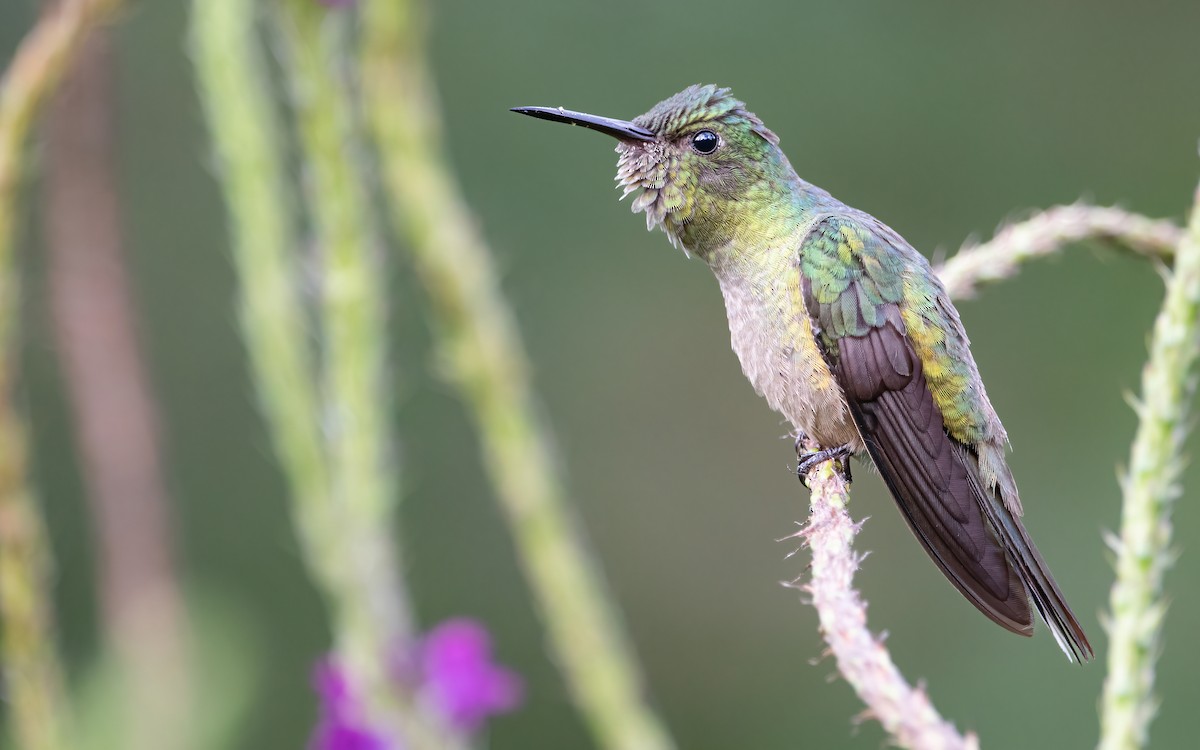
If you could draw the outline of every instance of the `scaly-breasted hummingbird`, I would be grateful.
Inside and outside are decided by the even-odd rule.
[[[1094,656],[1090,644],[1024,527],[1017,488],[1005,458],[1007,435],[985,392],[957,312],[927,260],[890,227],[801,179],[779,147],[778,137],[724,87],[691,86],[629,122],[556,108],[518,107],[514,112],[600,131],[618,139],[618,180],[626,195],[638,192],[631,209],[645,213],[648,228],[661,227],[673,243],[706,262],[715,274],[725,300],[733,349],[754,389],[821,450],[801,454],[800,473],[823,460],[866,452],[873,460],[913,533],[949,580],[975,607],[1004,628],[1027,637],[1033,633],[1030,600],[1069,658],[1084,661]]]

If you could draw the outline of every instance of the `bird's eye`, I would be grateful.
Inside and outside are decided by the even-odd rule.
[[[701,130],[693,135],[691,139],[691,145],[698,153],[707,155],[716,151],[720,144],[720,138],[716,133],[710,130]]]

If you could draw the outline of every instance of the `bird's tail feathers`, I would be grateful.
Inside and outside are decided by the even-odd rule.
[[[1048,567],[1022,524],[1020,517],[1011,513],[999,486],[994,490],[989,489],[980,478],[978,461],[970,451],[962,449],[962,460],[967,466],[983,512],[1004,549],[1009,562],[1027,588],[1035,608],[1046,623],[1059,646],[1071,661],[1081,663],[1094,659],[1094,652],[1082,628],[1049,571]]]

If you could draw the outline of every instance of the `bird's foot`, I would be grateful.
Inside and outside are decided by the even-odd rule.
[[[839,460],[838,469],[847,484],[852,482],[850,459],[853,453],[852,447],[848,444],[832,448],[815,451],[807,451],[802,444],[802,439],[798,439],[796,444],[798,461],[797,468],[797,477],[807,488],[809,473],[820,464],[828,460]]]
[[[798,457],[806,454],[807,453],[805,445],[809,440],[808,435],[802,431],[797,431],[794,435],[795,444],[794,445],[795,451]]]

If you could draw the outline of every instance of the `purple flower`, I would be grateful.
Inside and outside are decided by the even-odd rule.
[[[368,730],[323,718],[318,724],[313,737],[310,741],[310,750],[389,750],[389,745],[383,738]]]
[[[421,650],[421,661],[425,687],[435,705],[453,726],[466,732],[476,731],[490,716],[511,711],[519,706],[523,692],[521,680],[514,672],[493,662],[491,638],[483,625],[470,619],[453,619],[441,623],[427,635]]]
[[[313,685],[320,701],[320,718],[309,746],[309,750],[393,750],[387,740],[366,726],[347,677],[330,657],[319,662],[314,672]]]
[[[419,688],[429,707],[438,713],[450,727],[465,734],[478,731],[490,716],[514,710],[521,702],[523,690],[521,680],[514,672],[493,662],[491,638],[482,624],[468,619],[453,619],[436,626],[415,648],[410,644],[397,654],[392,677],[397,687],[409,690]],[[396,745],[369,725],[364,708],[346,672],[329,656],[317,663],[313,676],[313,686],[319,698],[320,717],[308,750],[398,750]]]

